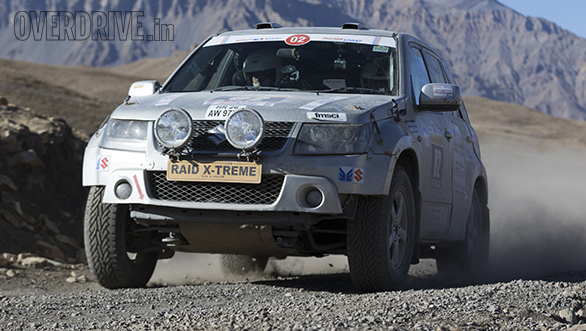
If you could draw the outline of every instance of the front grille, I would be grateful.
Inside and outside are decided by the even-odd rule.
[[[188,146],[194,153],[201,152],[240,152],[240,150],[236,149],[226,140],[216,144],[208,131],[220,125],[224,125],[224,121],[193,121],[193,133],[192,138]],[[291,130],[294,126],[294,122],[265,122],[265,136],[257,148],[262,151],[269,152],[278,151],[284,147]]]
[[[284,176],[271,174],[262,175],[261,184],[225,183],[191,182],[168,181],[166,178],[166,173],[161,171],[155,172],[147,172],[147,180],[148,188],[153,199],[168,201],[183,202],[208,203],[242,204],[247,205],[254,204],[269,205],[275,202],[279,195],[284,181]]]

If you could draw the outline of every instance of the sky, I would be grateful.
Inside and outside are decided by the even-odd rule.
[[[577,35],[586,38],[586,22],[585,18],[586,12],[586,0],[501,0],[497,0],[501,3],[509,7],[526,16],[540,17],[552,22],[563,28],[571,31]]]

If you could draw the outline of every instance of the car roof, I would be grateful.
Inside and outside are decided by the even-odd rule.
[[[288,34],[309,33],[342,34],[359,35],[388,37],[393,38],[399,34],[393,31],[373,29],[368,29],[359,23],[346,23],[339,27],[282,27],[278,24],[269,22],[258,23],[256,29],[251,29],[232,31],[222,32],[219,34],[230,36],[257,34]]]
[[[281,34],[307,34],[311,33],[316,34],[338,34],[355,35],[372,36],[394,38],[401,39],[405,42],[413,41],[432,50],[434,49],[427,43],[416,37],[405,33],[393,31],[367,28],[361,23],[345,23],[339,27],[282,27],[280,24],[271,22],[256,23],[256,29],[250,29],[231,31],[223,31],[215,35],[216,36],[260,35]]]

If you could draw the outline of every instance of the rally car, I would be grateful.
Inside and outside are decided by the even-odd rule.
[[[255,29],[220,33],[210,36],[189,55],[162,86],[156,80],[132,83],[126,101],[118,106],[89,141],[84,156],[83,185],[90,187],[85,216],[85,244],[89,267],[101,285],[107,288],[142,287],[149,281],[158,259],[171,257],[175,251],[222,254],[223,269],[231,273],[262,272],[270,257],[347,255],[352,283],[361,291],[393,290],[403,283],[411,266],[423,258],[436,258],[439,270],[472,271],[487,262],[489,247],[489,221],[487,175],[481,160],[477,136],[469,121],[460,90],[442,57],[424,42],[406,34],[365,28],[362,24],[348,23],[339,28],[303,27],[285,28],[273,23],[259,23]]]

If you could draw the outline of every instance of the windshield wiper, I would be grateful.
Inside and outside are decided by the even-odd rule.
[[[370,88],[352,87],[341,87],[337,88],[333,88],[328,90],[319,90],[315,92],[322,93],[336,93],[340,92],[342,93],[351,92],[355,92],[367,94],[387,94],[387,92],[382,90],[374,89]]]

